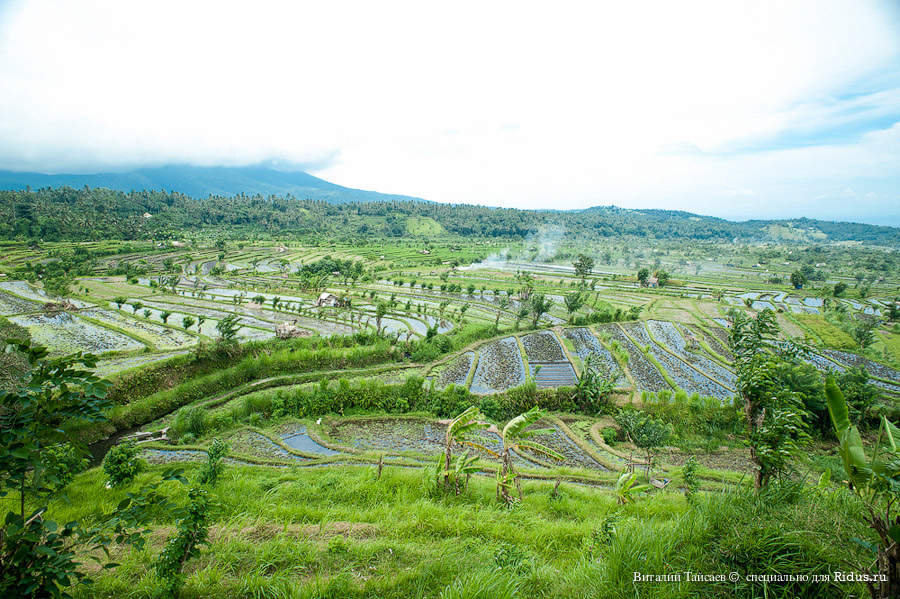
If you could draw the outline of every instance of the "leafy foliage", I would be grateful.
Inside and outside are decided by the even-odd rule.
[[[129,483],[142,471],[144,466],[142,461],[137,457],[139,450],[134,440],[115,445],[109,450],[103,460],[103,469],[108,478],[110,485],[114,486],[118,486]]]
[[[796,351],[791,347],[781,347],[773,342],[778,330],[772,311],[767,309],[759,312],[753,320],[740,311],[732,311],[729,336],[738,376],[738,386],[743,400],[752,460],[756,466],[755,485],[757,489],[765,486],[772,477],[785,471],[791,459],[809,439],[803,399],[784,377],[783,362],[796,360]]]

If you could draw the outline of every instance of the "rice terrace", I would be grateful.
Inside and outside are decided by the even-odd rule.
[[[475,584],[554,596],[580,596],[568,577],[625,596],[633,582],[619,571],[648,568],[631,560],[677,560],[684,568],[752,566],[753,543],[773,543],[764,551],[785,551],[817,571],[846,551],[841,535],[865,535],[865,521],[836,532],[825,519],[807,522],[828,543],[780,528],[824,505],[853,509],[824,396],[825,374],[840,382],[867,443],[875,443],[881,417],[895,418],[900,391],[896,251],[882,246],[669,240],[575,242],[564,238],[542,255],[540,234],[524,240],[456,236],[442,228],[441,235],[405,235],[392,240],[256,239],[201,230],[181,239],[5,242],[0,298],[6,336],[47,346],[37,363],[82,352],[97,355],[92,371],[109,381],[103,418],[65,423],[69,442],[89,445],[94,457],[66,487],[70,502],[50,504],[59,517],[95,519],[175,465],[189,473],[208,461],[214,447],[225,447],[206,547],[180,571],[186,594],[231,589],[241,593],[302,592],[314,596],[405,596],[414,577],[426,597]],[[752,493],[760,467],[748,438],[737,333],[741,326],[767,322],[769,330],[755,351],[776,356],[783,341],[797,350],[777,368],[798,389],[799,447],[768,473],[770,493],[791,493],[789,502]],[[148,593],[157,586],[151,566],[165,542],[165,520],[158,520],[142,550],[112,544],[119,566],[77,592],[118,595],[137,585]],[[106,490],[111,448],[123,451],[136,473]],[[21,350],[7,355],[7,387],[29,371]],[[489,564],[475,583],[456,576],[457,563]],[[691,534],[705,537],[714,548],[672,553]],[[522,416],[527,442],[506,438],[506,424]],[[732,514],[775,509],[775,521],[753,522]],[[773,584],[777,592],[793,593],[797,585]],[[813,265],[824,259],[832,266],[826,274]],[[13,192],[15,201],[41,197]],[[843,586],[817,589],[824,597]],[[475,547],[458,539],[483,538]],[[864,562],[865,549],[850,552]]]
[[[794,599],[900,599],[900,9],[889,1],[566,2],[538,6],[524,3],[277,2],[245,3],[0,1],[0,400],[0,598],[255,599]]]

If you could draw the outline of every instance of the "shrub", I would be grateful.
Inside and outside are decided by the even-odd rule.
[[[601,431],[601,435],[605,443],[610,444],[614,443],[619,441],[619,430],[614,427],[604,427]]]
[[[139,449],[134,441],[130,441],[116,445],[111,448],[104,458],[103,463],[103,469],[108,478],[110,485],[117,486],[131,482],[143,469],[144,463],[137,456]]]
[[[44,475],[50,486],[55,490],[60,490],[67,486],[75,476],[87,467],[88,461],[71,443],[63,443],[44,448],[41,453],[42,465],[46,470]]]

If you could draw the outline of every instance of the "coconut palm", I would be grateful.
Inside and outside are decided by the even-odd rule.
[[[553,429],[529,429],[529,427],[539,421],[544,415],[543,411],[536,407],[515,417],[504,426],[501,436],[502,441],[501,464],[497,479],[497,498],[503,500],[507,505],[514,502],[510,492],[514,483],[518,494],[518,500],[522,501],[522,494],[521,487],[514,469],[512,459],[512,453],[527,450],[561,461],[564,457],[552,449],[529,439],[535,435],[553,433]]]

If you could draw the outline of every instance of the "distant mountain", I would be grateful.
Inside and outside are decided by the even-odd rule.
[[[45,174],[30,172],[0,171],[0,189],[11,190],[70,187],[78,189],[87,186],[93,188],[106,188],[125,192],[145,190],[176,192],[196,198],[204,198],[209,196],[262,195],[294,196],[299,199],[323,200],[332,203],[423,200],[413,197],[381,193],[340,186],[301,171],[284,171],[262,166],[234,167],[201,167],[185,165],[170,165],[154,168],[144,168],[131,171],[88,174]]]

